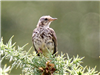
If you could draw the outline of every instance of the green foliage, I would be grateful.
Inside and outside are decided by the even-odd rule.
[[[12,42],[13,35],[8,42],[9,43],[5,44],[3,42],[3,38],[1,38],[0,46],[1,50],[0,49],[1,58],[0,62],[1,64],[4,59],[8,59],[10,63],[12,60],[13,62],[13,64],[12,65],[7,67],[5,65],[4,68],[0,68],[0,74],[3,75],[8,75],[13,68],[16,67],[16,68],[20,67],[22,70],[22,74],[25,75],[46,75],[44,74],[53,75],[99,75],[99,72],[95,71],[96,68],[92,68],[92,69],[85,67],[84,67],[81,65],[82,61],[82,60],[84,57],[81,58],[77,55],[75,58],[73,55],[73,58],[69,58],[69,56],[67,53],[65,57],[65,54],[61,53],[61,55],[56,55],[58,56],[52,55],[49,51],[49,58],[46,57],[41,54],[40,56],[37,56],[36,52],[34,50],[32,54],[29,54],[29,53],[32,48],[32,46],[27,53],[24,49],[27,44],[22,47],[17,46],[19,47],[17,49],[15,46],[15,42],[13,45]]]
[[[3,69],[1,67],[0,70],[0,75],[8,75],[7,71],[8,73],[10,70],[10,65],[8,68],[7,65],[5,65]],[[1,63],[0,62],[0,64],[1,64]]]

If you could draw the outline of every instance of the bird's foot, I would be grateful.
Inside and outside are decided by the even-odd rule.
[[[42,55],[42,50],[40,49],[39,48],[38,53],[39,55],[41,53]]]

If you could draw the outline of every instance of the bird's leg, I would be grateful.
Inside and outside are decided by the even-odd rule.
[[[38,53],[39,55],[41,53],[42,55],[42,50],[43,49],[39,48]]]

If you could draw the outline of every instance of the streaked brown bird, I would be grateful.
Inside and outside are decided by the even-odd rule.
[[[55,54],[57,50],[57,38],[55,32],[52,28],[49,27],[52,21],[56,20],[58,18],[53,18],[50,16],[42,16],[39,20],[37,26],[33,31],[32,38],[33,45],[35,50],[38,55],[41,53],[42,54],[47,57],[48,55],[48,49],[49,51],[50,52],[52,52],[50,53]]]

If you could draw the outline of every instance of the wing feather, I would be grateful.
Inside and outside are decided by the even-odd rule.
[[[57,39],[55,31],[51,28],[48,29],[50,30],[52,37],[52,39],[54,43],[54,50],[53,54],[55,54],[57,51]]]
[[[38,50],[36,48],[34,44],[34,37],[36,36],[37,30],[38,29],[34,29],[33,31],[32,38],[33,46],[35,50],[39,57],[39,55]]]

